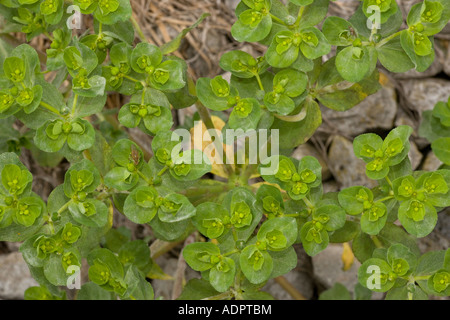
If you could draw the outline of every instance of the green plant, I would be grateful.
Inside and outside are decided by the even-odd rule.
[[[240,50],[225,53],[218,64],[232,75],[229,83],[221,77],[193,79],[188,75],[186,62],[171,53],[177,50],[183,37],[206,18],[206,14],[174,39],[160,47],[148,43],[132,15],[129,0],[0,0],[0,10],[6,22],[4,30],[25,32],[28,41],[42,33],[52,42],[46,54],[39,53],[28,44],[13,46],[1,39],[0,92],[0,116],[4,131],[0,161],[0,241],[23,241],[20,250],[39,286],[28,289],[25,294],[26,299],[66,299],[65,291],[58,286],[66,286],[85,258],[89,265],[89,280],[76,294],[77,299],[154,299],[153,289],[146,278],[165,277],[153,259],[170,248],[170,243],[181,243],[192,234],[195,241],[185,246],[182,255],[191,268],[200,272],[203,278],[188,281],[179,299],[265,299],[271,296],[259,290],[268,280],[286,274],[297,265],[297,257],[293,245],[301,242],[306,252],[313,257],[331,243],[353,242],[353,252],[361,263],[357,297],[368,297],[366,287],[388,293],[387,299],[422,299],[432,295],[449,295],[450,274],[449,251],[429,252],[421,257],[415,239],[429,234],[435,227],[439,211],[450,205],[450,170],[443,168],[432,172],[412,171],[408,156],[411,127],[401,126],[391,131],[384,140],[375,134],[363,134],[354,140],[355,155],[366,162],[367,176],[379,182],[377,187],[354,186],[338,192],[323,193],[322,169],[317,159],[308,156],[298,160],[287,157],[295,147],[307,141],[321,124],[320,104],[338,111],[350,109],[380,88],[377,61],[391,72],[425,71],[434,60],[433,35],[440,32],[450,19],[450,4],[443,0],[428,0],[413,6],[407,18],[408,28],[399,31],[403,18],[395,0],[384,0],[380,6],[380,20],[367,29],[368,10],[376,1],[364,0],[349,21],[336,17],[326,18],[321,31],[316,27],[328,13],[329,0],[290,0],[286,6],[280,0],[243,0],[236,9],[237,21],[230,32],[237,41],[258,42],[269,47],[263,57],[254,57]],[[206,129],[215,129],[216,125],[208,109],[216,112],[231,111],[222,129],[268,129],[272,136],[264,148],[275,151],[278,135],[280,151],[254,163],[248,149],[241,164],[236,154],[222,164],[207,156],[205,147],[180,149],[180,132],[173,132],[172,111],[194,105]],[[65,157],[71,164],[63,183],[52,191],[46,203],[31,190],[33,176],[18,159],[21,147],[28,147],[39,163],[45,166],[55,166]],[[129,230],[112,228],[114,208],[133,222],[149,226],[163,249],[151,253],[146,240],[131,241]],[[77,4],[82,13],[94,16],[94,29],[78,38],[66,26],[67,6]],[[124,128],[136,128],[153,137],[150,155]],[[108,92],[130,97],[118,110],[104,108]],[[217,139],[211,144],[228,150],[235,144],[235,136],[224,142]],[[432,119],[447,124],[440,104]],[[330,53],[333,46],[337,47],[336,56],[323,62],[322,57]],[[381,287],[372,287],[369,278],[377,276]],[[11,126],[16,119],[21,125],[19,132]],[[226,182],[211,178],[213,174],[222,176]],[[134,31],[142,40],[135,45]],[[50,82],[43,76],[49,73],[54,77]],[[378,268],[378,274],[368,270]]]
[[[433,110],[424,111],[422,115],[423,120],[419,128],[419,132],[420,136],[424,137],[432,143],[431,147],[436,156],[446,165],[450,166],[450,97],[448,102],[439,102],[435,105]]]

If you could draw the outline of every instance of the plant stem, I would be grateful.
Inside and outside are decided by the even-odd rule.
[[[375,201],[377,202],[381,202],[394,198],[394,196],[388,196],[386,197]]]
[[[60,116],[61,116],[60,112],[55,108],[48,104],[42,101],[40,103],[41,106],[50,111]]]
[[[293,285],[282,276],[280,276],[275,278],[275,281],[292,297],[297,300],[307,300]]]
[[[147,181],[147,184],[152,185],[153,185],[153,182],[146,177],[141,171],[137,170],[136,171],[140,178],[141,177],[146,183]]]
[[[75,112],[76,107],[78,99],[78,94],[75,94],[73,103],[71,112],[72,116]]]
[[[273,21],[285,26],[288,26],[284,21],[272,14],[270,14],[271,17]]]
[[[148,41],[145,35],[139,25],[135,18],[132,15],[130,19],[135,29],[138,34],[139,37],[142,42],[148,42]]]
[[[385,178],[390,187],[393,188],[393,186],[392,182],[388,176],[385,177]]]
[[[60,216],[62,212],[64,212],[69,206],[72,202],[72,200],[70,200],[62,206],[57,212],[58,216]]]
[[[230,291],[226,291],[226,292],[219,294],[215,296],[208,297],[201,300],[225,300],[233,297],[233,295]]]
[[[305,6],[302,6],[299,11],[296,21],[294,24],[295,27],[297,27],[300,23],[302,17],[305,9]]]
[[[255,76],[257,80],[258,84],[260,88],[260,90],[265,91],[261,81],[261,79],[258,73],[255,73]]]
[[[157,176],[162,176],[167,170],[168,169],[170,168],[166,165],[167,166],[163,166],[165,167],[161,169],[160,172],[158,172]]]
[[[379,240],[377,236],[371,236],[371,238],[377,248],[382,248],[384,247],[380,240]]]
[[[402,30],[400,31],[399,31],[386,38],[379,42],[376,46],[376,48],[379,48],[386,44],[386,43],[400,35],[403,30]]]
[[[430,275],[426,275],[428,276],[418,276],[414,277],[414,281],[427,280],[432,276]]]
[[[314,208],[314,204],[308,199],[306,198],[308,197],[304,197],[302,200],[304,201],[308,208]]]
[[[231,255],[240,251],[241,250],[235,249],[222,255],[224,257]]]

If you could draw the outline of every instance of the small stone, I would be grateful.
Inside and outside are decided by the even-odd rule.
[[[365,173],[365,163],[354,155],[352,142],[341,136],[335,136],[332,141],[328,156],[328,164],[331,172],[339,185],[343,188],[357,185],[364,186],[371,188],[377,185],[376,181],[369,179]]]
[[[312,258],[313,269],[315,277],[321,284],[327,288],[331,288],[334,284],[338,282],[347,287],[350,292],[353,292],[355,286],[358,282],[357,272],[361,264],[355,259],[353,264],[349,270],[343,272],[343,264],[342,260],[343,246],[340,244],[330,244],[327,248]]]
[[[162,297],[166,300],[171,300],[172,298],[173,285],[174,283],[173,281],[154,279],[151,283],[154,290],[155,298]],[[178,259],[169,257],[162,256],[157,258],[155,262],[160,266],[164,273],[171,276],[175,275],[178,264]],[[186,282],[194,278],[201,278],[200,273],[192,270],[188,265],[185,270],[185,278]]]
[[[434,171],[438,169],[443,163],[438,159],[434,153],[435,152],[430,151],[426,156],[422,166],[422,170],[429,171]]]
[[[421,152],[419,150],[416,144],[412,141],[410,141],[411,148],[410,149],[409,154],[408,154],[411,161],[412,169],[415,170],[417,169],[421,162],[423,158],[423,156]]]
[[[400,81],[404,89],[405,96],[408,102],[408,107],[416,111],[421,115],[425,110],[432,110],[437,102],[442,101],[447,101],[450,94],[450,81],[439,79],[422,79],[420,80],[404,80]]]
[[[31,276],[29,269],[20,252],[13,252],[5,255],[0,255],[0,297],[3,299],[24,299],[24,294],[25,290],[32,286],[38,286],[38,284]]]
[[[323,191],[325,195],[325,193],[334,192],[338,192],[339,190],[339,186],[336,181],[332,180],[331,180],[323,183]]]
[[[392,128],[397,111],[396,93],[393,85],[388,80],[383,87],[376,93],[369,96],[359,104],[344,112],[332,110],[322,106],[321,109],[324,120],[321,129],[327,132],[337,133],[346,136],[355,136],[365,132],[369,132],[373,129],[378,128],[387,130]]]

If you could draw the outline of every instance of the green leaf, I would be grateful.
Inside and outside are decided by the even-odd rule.
[[[355,30],[352,24],[346,20],[342,18],[338,17],[328,17],[324,22],[322,29],[322,31],[325,36],[330,44],[336,46],[346,46],[351,44],[357,35],[354,34],[351,30]]]
[[[146,281],[146,280],[135,266],[131,266],[126,273],[124,280],[127,285],[127,290],[126,295],[129,295],[130,298],[134,300],[154,300],[154,292],[152,287],[150,283]]]
[[[106,291],[96,284],[92,282],[88,282],[81,286],[81,288],[77,295],[77,300],[113,300],[113,296],[111,292]]]
[[[321,113],[319,106],[314,100],[307,98],[301,106],[301,110],[306,114],[304,118],[297,122],[287,122],[277,118],[276,117],[271,128],[272,129],[279,129],[279,140],[281,149],[291,149],[308,141],[309,139],[322,122]]]
[[[190,279],[184,287],[182,293],[176,300],[198,300],[218,295],[220,293],[215,290],[209,282],[203,279]]]
[[[257,65],[257,60],[249,54],[243,51],[237,50],[233,50],[222,55],[220,59],[219,65],[223,70],[231,72],[235,76],[241,78],[250,78],[254,77],[254,69]]]
[[[337,54],[336,59],[336,67],[341,76],[347,81],[356,83],[364,79],[364,78],[371,68],[371,61],[369,51],[364,47],[355,47],[351,46],[345,48]]]
[[[310,221],[303,225],[300,231],[300,235],[304,249],[309,256],[314,256],[325,249],[328,245],[329,241],[329,237],[328,232],[324,229],[322,225],[317,225],[316,222]]]
[[[197,206],[196,210],[196,214],[193,218],[193,223],[197,230],[205,236],[211,239],[215,239],[220,237],[228,232],[224,225],[229,215],[228,211],[220,204],[215,203],[211,202],[206,202]]]
[[[188,199],[188,198],[180,194],[172,193],[165,197],[162,201],[162,205],[159,207],[158,214],[159,219],[164,222],[171,223],[185,220],[195,216],[196,212],[195,208]]]
[[[431,146],[433,151],[438,159],[445,163],[445,164],[450,165],[450,138],[448,137],[443,137],[434,141]]]
[[[357,215],[361,214],[364,210],[364,202],[366,201],[370,203],[373,199],[373,194],[371,190],[365,187],[353,186],[355,187],[350,187],[343,190],[339,192],[338,197],[340,205],[344,208],[347,214],[352,215]]]
[[[155,188],[150,186],[147,187],[143,186],[133,190],[128,196],[125,201],[123,211],[127,218],[136,223],[142,224],[150,222],[156,214],[158,210],[156,203],[158,199],[158,194]]]
[[[402,47],[411,60],[415,67],[417,71],[422,72],[426,71],[430,67],[434,60],[435,56],[434,48],[432,46],[430,54],[425,55],[421,55],[416,52],[414,34],[407,30],[401,31],[400,38]],[[420,50],[419,53],[423,53]]]
[[[285,275],[296,267],[298,262],[296,253],[294,248],[292,246],[282,251],[268,251],[273,260],[273,269],[270,278],[275,278],[282,275]]]
[[[245,276],[250,282],[254,284],[258,284],[268,280],[273,270],[273,260],[267,251],[262,251],[258,249],[256,245],[250,245],[243,249],[240,255],[240,265],[241,269]]]
[[[94,16],[98,21],[107,25],[112,25],[120,21],[125,21],[129,19],[132,14],[132,10],[131,5],[129,0],[109,0],[107,3],[111,5],[113,3],[117,3],[116,9],[114,10],[102,6],[102,3],[99,3],[94,13]]]
[[[403,48],[401,44],[400,37],[396,37],[382,46],[376,48],[379,60],[382,65],[388,70],[392,72],[398,73],[402,73],[407,71],[415,67],[415,64],[411,60]]]
[[[297,237],[297,224],[295,219],[290,217],[281,217],[277,218],[271,219],[263,223],[261,227],[258,232],[257,237],[258,241],[262,242],[266,242],[268,250],[275,251],[282,251],[291,246],[295,241]]]
[[[235,276],[235,263],[233,259],[225,257],[215,265],[210,271],[209,276],[209,280],[211,284],[216,290],[220,292],[224,292],[228,290],[231,285],[233,284]]]
[[[347,288],[343,285],[339,283],[335,283],[335,284],[332,288],[325,291],[320,294],[319,299],[320,300],[352,300],[350,293]]]
[[[242,42],[246,41],[249,42],[256,42],[262,40],[269,34],[272,27],[272,19],[268,13],[267,8],[265,12],[255,9],[247,9],[241,13],[238,17],[238,19],[232,27],[231,30],[232,35],[237,41]]]
[[[361,266],[358,271],[358,279],[360,284],[365,287],[377,292],[385,292],[391,289],[394,285],[394,281],[389,278],[390,276],[389,274],[392,270],[388,263],[386,261],[376,258],[371,258],[364,262]]]
[[[432,206],[426,203],[421,203],[417,201],[410,200],[401,203],[399,209],[398,213],[398,217],[400,221],[405,228],[407,232],[418,237],[424,237],[431,233],[436,225],[437,221],[437,214],[436,209]]]
[[[183,256],[184,258],[191,268],[197,271],[205,271],[210,269],[215,265],[212,262],[212,257],[218,256],[220,254],[220,250],[218,246],[212,243],[193,243],[186,246],[183,250]]]
[[[180,47],[181,41],[188,33],[202,23],[205,18],[210,16],[210,14],[209,13],[205,13],[201,15],[201,16],[193,25],[187,28],[183,29],[183,31],[178,34],[175,38],[161,46],[160,48],[163,55],[166,55],[175,51]]]

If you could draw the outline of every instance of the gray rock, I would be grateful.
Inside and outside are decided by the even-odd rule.
[[[412,141],[410,141],[411,148],[410,149],[409,154],[409,158],[410,158],[413,170],[416,170],[420,164],[423,158],[423,156],[421,152],[419,150],[416,144]]]
[[[225,0],[225,2],[226,6],[233,10],[235,10],[237,6],[240,2],[240,0]]]
[[[308,143],[306,143],[296,148],[291,156],[292,157],[298,160],[306,156],[312,156],[316,158],[319,162],[322,167],[322,179],[323,181],[328,180],[331,176],[331,175],[330,171],[326,162],[320,153],[315,147]]]
[[[305,298],[309,300],[313,297],[314,289],[313,282],[310,276],[305,273],[301,273],[295,270],[294,270],[282,276],[292,284]],[[277,300],[294,300],[290,294],[286,291],[273,279],[270,279],[267,283],[261,290],[267,292],[273,296]]]
[[[32,286],[37,286],[38,284],[32,277],[26,263],[23,259],[21,253],[17,252],[13,252],[5,255],[0,255],[0,298],[9,300],[16,299],[23,299],[25,290]]]
[[[332,180],[331,180],[323,183],[323,192],[326,193],[331,192],[335,192],[339,191],[339,187],[336,181]]]
[[[335,136],[332,141],[328,156],[329,168],[340,187],[344,188],[357,185],[365,186],[371,188],[376,186],[376,181],[369,179],[365,173],[365,163],[354,155],[352,142],[341,136]]]
[[[330,244],[326,249],[312,258],[313,269],[316,280],[326,288],[331,288],[334,284],[338,282],[347,287],[350,292],[354,292],[354,286],[358,283],[357,272],[361,264],[356,259],[350,269],[346,271],[343,271],[343,265],[342,258],[343,246],[340,244]]]
[[[156,279],[152,280],[152,284],[156,298],[158,297],[162,297],[166,300],[172,300],[172,294],[174,281],[170,280],[162,280]],[[178,261],[178,259],[173,257],[162,256],[158,258],[154,261],[158,264],[165,273],[171,276],[174,276],[176,272]],[[194,278],[201,278],[200,273],[193,270],[187,265],[185,275],[186,282]]]
[[[436,156],[431,150],[426,156],[422,166],[422,170],[429,171],[434,171],[436,170],[443,164]]]
[[[420,80],[402,80],[400,81],[404,89],[405,96],[408,102],[408,107],[416,111],[421,115],[424,110],[432,110],[437,102],[442,101],[447,101],[450,94],[450,81],[439,79],[422,79]]]
[[[312,266],[311,259],[304,250],[301,245],[294,245],[294,248],[297,254],[297,266],[292,271],[282,276],[307,299],[312,299],[315,291],[315,284],[312,276]],[[270,279],[267,283],[261,290],[271,294],[275,299],[282,300],[293,300],[292,296],[287,293],[274,279]]]
[[[345,136],[355,136],[362,133],[370,131],[372,129],[378,128],[387,130],[392,128],[397,111],[396,93],[393,85],[388,81],[385,86],[376,93],[368,97],[363,101],[351,109],[343,112],[333,110],[323,107],[321,109],[324,120],[321,129],[333,133],[339,134]]]

